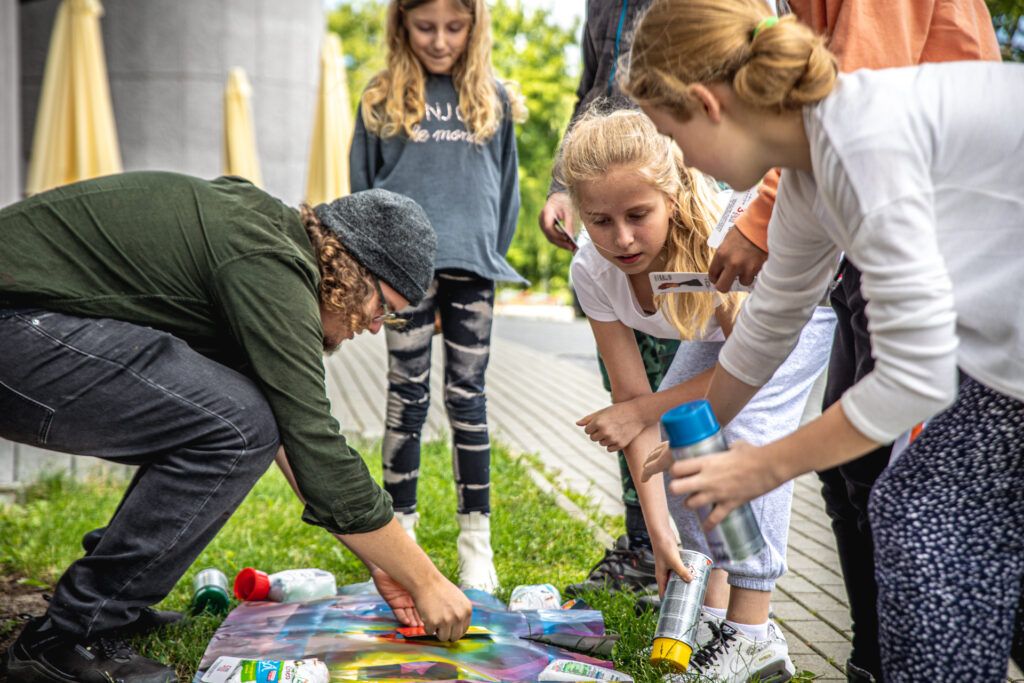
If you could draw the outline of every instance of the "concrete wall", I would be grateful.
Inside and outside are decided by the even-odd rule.
[[[18,5],[17,0],[0,0],[0,208],[16,200],[21,197],[21,181],[19,160],[21,156],[19,139],[20,125],[20,102],[18,86],[19,61],[18,56]]]
[[[318,72],[318,53],[326,22],[321,0],[102,0],[105,12],[101,22],[119,140],[126,170],[163,169],[212,178],[223,173],[223,91],[229,69],[236,66],[244,68],[253,87],[252,106],[264,188],[289,204],[298,204],[304,191]],[[23,166],[27,160],[51,28],[59,0],[38,0],[20,5]]]
[[[101,23],[116,122],[125,170],[163,169],[211,178],[223,173],[223,90],[230,67],[243,67],[253,87],[252,106],[264,188],[291,205],[303,200],[318,73],[318,55],[325,24],[323,0],[101,0],[105,11]],[[0,207],[21,197],[50,35],[59,0],[0,0]],[[45,470],[63,470],[78,474],[105,469],[102,461],[53,453],[0,439],[0,499],[9,498],[19,484],[34,479]],[[20,72],[21,89],[15,88]]]

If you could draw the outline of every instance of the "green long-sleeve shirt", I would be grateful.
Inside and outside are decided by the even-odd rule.
[[[347,445],[327,400],[322,353],[323,336],[317,297],[319,274],[312,247],[296,211],[241,178],[224,177],[209,181],[166,172],[137,172],[105,177],[50,190],[0,210],[0,307],[35,307],[82,316],[112,318],[167,331],[188,343],[197,352],[250,376],[265,394],[277,421],[280,435],[306,503],[303,520],[337,533],[362,533],[383,527],[392,517],[391,499],[373,480],[358,453]]]

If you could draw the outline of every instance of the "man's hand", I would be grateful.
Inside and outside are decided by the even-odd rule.
[[[558,228],[555,223],[556,219],[561,220],[567,231],[572,231],[574,224],[572,206],[567,193],[563,192],[555,192],[549,196],[539,215],[539,224],[542,231],[549,242],[558,247],[570,251],[575,251],[575,247],[570,239],[565,236]]]
[[[379,593],[392,610],[396,618],[405,626],[423,626],[423,622],[417,610],[411,594],[402,586],[379,567],[370,567],[370,573],[371,577]]]
[[[437,580],[426,584],[414,597],[415,604],[422,619],[424,631],[429,634],[433,633],[440,641],[455,641],[462,637],[467,631],[470,625],[472,614],[472,604],[459,588],[440,575]]]
[[[737,276],[741,284],[749,286],[769,255],[748,239],[734,226],[726,235],[714,255],[708,270],[708,277],[718,290],[724,293],[729,291]]]
[[[582,418],[576,422],[577,426],[582,426],[592,441],[597,442],[611,452],[625,449],[643,430],[645,426],[637,409],[632,401],[627,401],[620,403],[614,404]]]

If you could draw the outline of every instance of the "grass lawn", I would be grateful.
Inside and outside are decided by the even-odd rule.
[[[271,572],[300,567],[317,567],[332,572],[340,585],[368,580],[364,566],[329,534],[300,521],[301,507],[280,472],[273,465],[159,608],[186,611],[189,605],[193,575],[205,567],[217,567],[232,580],[241,567],[252,566]],[[524,466],[497,444],[492,455],[492,542],[497,570],[503,585],[497,596],[506,601],[512,588],[520,584],[551,583],[560,588],[582,579],[603,551],[585,523],[569,516],[533,484]],[[52,586],[66,566],[81,554],[80,539],[85,532],[104,525],[119,501],[125,481],[109,479],[75,483],[61,477],[48,477],[24,491],[20,504],[0,507],[0,577],[23,577]],[[455,500],[448,444],[435,442],[424,445],[419,488],[420,523],[416,531],[420,544],[447,577],[457,579]],[[664,671],[654,670],[641,651],[651,643],[657,615],[635,616],[630,596],[587,595],[590,605],[603,611],[608,631],[622,635],[614,654],[616,667],[633,675],[638,682],[659,681]],[[204,615],[133,641],[139,652],[175,666],[181,681],[189,681],[222,617]],[[379,444],[369,444],[360,449],[376,478],[380,476]],[[16,622],[0,623],[0,637],[16,626]],[[805,672],[798,680],[809,681],[814,676]]]

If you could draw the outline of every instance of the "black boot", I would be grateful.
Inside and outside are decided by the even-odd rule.
[[[108,683],[115,680],[124,683],[177,683],[177,676],[173,669],[153,660],[139,656],[119,637],[94,637],[87,640],[59,631],[50,619],[44,616],[31,619],[16,642],[9,648],[5,658],[5,673],[10,683],[34,683],[79,681],[83,683]]]

